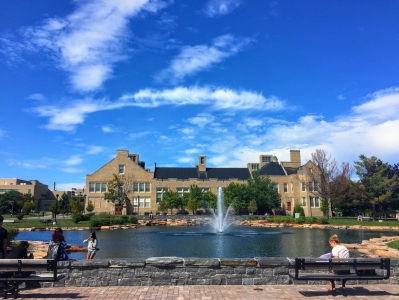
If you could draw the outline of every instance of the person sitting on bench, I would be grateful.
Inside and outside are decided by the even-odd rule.
[[[329,243],[332,248],[332,257],[335,258],[349,258],[349,251],[345,246],[341,245],[337,235],[335,234],[329,238]],[[341,275],[348,274],[351,272],[348,270],[333,270],[331,271],[335,274],[339,274]],[[330,281],[328,292],[333,292],[333,289],[332,284]]]
[[[360,213],[358,216],[358,221],[362,221],[363,219],[362,215]]]
[[[12,249],[8,255],[7,258],[10,259],[26,259],[28,258],[33,259],[33,255],[31,252],[28,256],[27,248],[28,250],[29,244],[27,241],[23,241],[17,246],[12,248]]]

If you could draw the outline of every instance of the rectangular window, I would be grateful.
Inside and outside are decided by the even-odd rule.
[[[255,170],[254,171],[259,169],[259,164],[252,164],[251,168],[253,169],[251,170]]]
[[[279,184],[278,183],[274,183],[274,187],[276,191],[277,190],[279,193]]]
[[[124,174],[125,172],[125,166],[123,165],[119,165],[119,174]]]
[[[184,196],[182,195],[189,192],[189,188],[177,188],[177,192],[181,198],[182,197]]]
[[[101,184],[101,191],[103,192],[107,192],[107,182],[106,184],[105,182]]]
[[[145,198],[145,207],[149,208],[150,206],[150,198]]]
[[[96,194],[97,192],[101,192],[101,183],[95,183],[95,190]]]
[[[203,165],[205,164],[205,158],[204,157],[200,157],[200,164]]]
[[[28,194],[31,194],[31,189],[28,189]]]
[[[89,192],[95,192],[95,183],[89,183]]]
[[[320,207],[319,201],[319,197],[315,197],[315,207]]]
[[[269,156],[262,156],[262,162],[270,162],[271,161],[271,157]]]
[[[140,197],[139,200],[139,207],[144,207],[145,199],[145,198]]]
[[[158,203],[162,201],[163,199],[163,194],[170,189],[166,188],[156,188],[156,203]]]
[[[309,191],[312,192],[314,191],[313,186],[313,182],[309,182]]]
[[[103,193],[107,191],[107,183],[105,182],[90,182],[89,185],[89,192],[92,193],[96,192],[97,193]]]
[[[135,182],[133,185],[133,192],[146,192],[146,193],[151,191],[151,188],[150,183],[141,183]]]
[[[291,183],[291,192],[294,192],[294,185],[295,184]]]
[[[302,182],[301,184],[301,188],[302,192],[305,192],[306,190],[306,186],[305,182]]]
[[[306,197],[302,197],[302,206],[305,207],[307,206],[306,203],[307,205],[306,201]]]
[[[318,183],[317,182],[313,182],[313,187],[315,192],[316,191],[317,193],[318,189]]]
[[[315,207],[315,204],[314,197],[310,197],[310,207]]]
[[[288,193],[288,184],[286,183],[283,184],[284,192],[284,193]]]

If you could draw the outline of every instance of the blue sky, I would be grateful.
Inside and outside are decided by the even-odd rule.
[[[303,164],[317,148],[326,150],[339,162],[354,163],[360,155],[375,156],[392,164],[399,162],[399,1],[354,1],[180,0],[113,0],[64,1],[42,0],[28,1],[14,0],[0,2],[0,178],[36,179],[50,186],[56,181],[58,190],[85,186],[85,176],[94,172],[115,156],[116,149],[127,149],[132,153],[137,153],[152,171],[155,161],[158,166],[195,166],[199,154],[207,155],[207,166],[228,167],[246,167],[248,162],[258,162],[260,154],[275,154],[281,162],[289,160],[289,149],[300,149]]]

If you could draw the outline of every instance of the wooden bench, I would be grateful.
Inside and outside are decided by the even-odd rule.
[[[382,280],[390,278],[390,258],[333,258],[328,259],[320,258],[295,258],[295,272],[288,275],[295,280],[305,280],[310,281],[314,280],[329,281],[331,282],[333,288],[335,288],[335,280],[342,280],[342,288],[345,289],[346,280]],[[350,270],[350,274],[345,274],[341,275],[330,272],[332,270],[342,271],[345,270]],[[365,270],[374,270],[371,272]],[[375,270],[375,275],[369,274],[374,273]]]
[[[64,275],[57,275],[57,260],[39,259],[0,259],[0,283],[4,284],[3,297],[5,300],[8,294],[13,294],[14,298],[17,298],[18,294],[18,286],[23,282],[56,282],[65,277]],[[40,274],[33,274],[26,276],[26,272],[40,272]]]

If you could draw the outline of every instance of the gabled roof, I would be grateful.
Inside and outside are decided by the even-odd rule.
[[[297,173],[298,168],[286,167],[285,168],[285,169],[287,173],[287,175],[291,175]]]
[[[154,172],[154,179],[165,179],[174,178],[182,180],[193,178],[202,179],[209,179],[226,180],[233,179],[244,180],[248,180],[251,176],[249,170],[246,168],[206,168],[207,171],[199,172],[197,168],[189,168],[157,167]]]
[[[266,164],[259,170],[259,175],[278,176],[286,176],[286,175],[282,167],[279,163],[274,162],[270,162]]]

